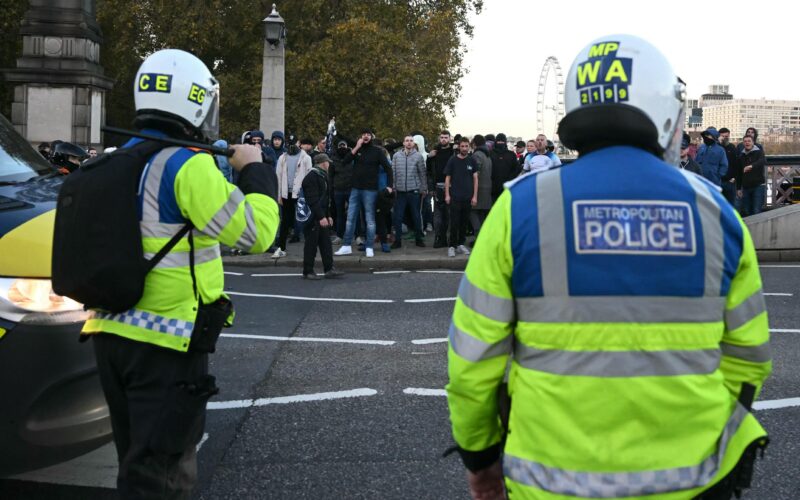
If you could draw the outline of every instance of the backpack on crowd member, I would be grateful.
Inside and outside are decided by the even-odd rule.
[[[133,307],[143,295],[146,275],[193,226],[187,224],[150,260],[145,260],[140,225],[137,196],[141,176],[148,159],[166,146],[157,142],[146,141],[99,156],[85,164],[65,178],[57,200],[52,261],[52,282],[55,293],[69,297],[83,304],[86,309],[99,309],[115,313],[123,312]]]

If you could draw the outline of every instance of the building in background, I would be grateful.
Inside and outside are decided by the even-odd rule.
[[[727,126],[731,131],[731,137],[733,141],[738,142],[748,127],[755,127],[759,132],[760,139],[772,138],[800,136],[800,101],[763,99],[735,99],[713,105],[702,107],[702,118],[703,128],[713,126],[718,128]]]

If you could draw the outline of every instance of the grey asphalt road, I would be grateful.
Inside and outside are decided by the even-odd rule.
[[[295,499],[346,498],[385,499],[467,499],[463,468],[455,455],[443,459],[441,455],[451,444],[446,399],[441,395],[446,379],[446,334],[453,303],[454,297],[461,275],[457,273],[348,274],[343,280],[312,282],[277,274],[297,274],[297,268],[270,268],[262,271],[252,268],[227,268],[226,289],[236,294],[237,323],[220,342],[211,366],[223,391],[211,402],[206,429],[208,435],[199,452],[199,498]],[[767,297],[771,328],[793,331],[773,333],[774,373],[762,391],[761,401],[800,398],[800,318],[795,311],[800,295],[800,267],[762,267],[765,292],[791,294]],[[113,447],[96,453],[91,461],[83,457],[56,470],[0,482],[0,499],[44,499],[113,498]],[[775,500],[794,500],[800,497],[800,405],[757,412],[773,439],[765,460],[758,463],[754,488],[744,498]]]

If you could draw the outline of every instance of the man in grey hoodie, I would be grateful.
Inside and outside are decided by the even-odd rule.
[[[423,235],[420,210],[421,206],[421,197],[425,196],[427,188],[426,166],[422,155],[415,148],[415,140],[411,135],[407,135],[403,142],[403,148],[395,153],[392,159],[392,169],[395,177],[394,182],[397,195],[394,202],[394,214],[395,240],[391,248],[400,248],[402,239],[402,223],[407,205],[411,209],[416,237],[416,246],[424,247]]]

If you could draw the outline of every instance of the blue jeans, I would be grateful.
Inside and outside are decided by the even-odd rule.
[[[742,215],[745,216],[755,215],[762,212],[766,197],[766,185],[761,185],[751,188],[743,188],[743,197],[740,199]]]
[[[735,183],[727,181],[722,181],[722,193],[724,197],[733,207],[737,207],[737,200],[736,187]]]
[[[418,241],[423,239],[420,210],[420,195],[418,191],[409,191],[405,192],[397,192],[397,196],[394,203],[394,216],[395,242],[400,242],[402,239],[402,224],[407,205],[410,206],[414,225],[414,229],[416,233],[416,240]]]
[[[352,189],[350,195],[345,234],[343,244],[346,246],[351,246],[354,236],[359,210],[363,207],[366,219],[366,238],[365,242],[366,248],[372,248],[374,242],[376,230],[375,207],[378,192],[375,190]]]

